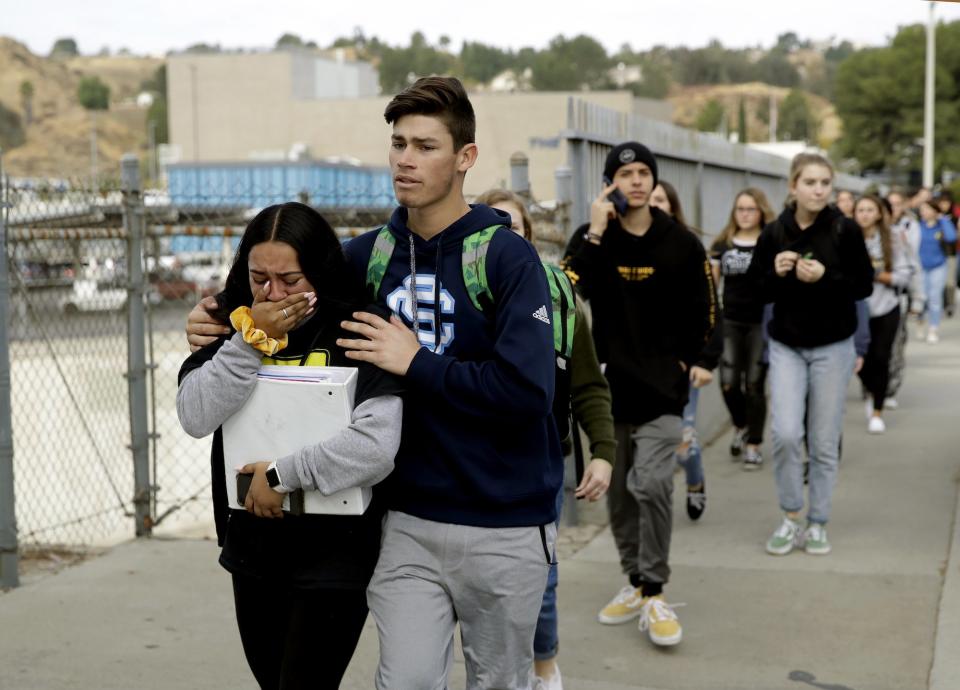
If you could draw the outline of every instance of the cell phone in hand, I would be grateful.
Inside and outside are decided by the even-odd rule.
[[[240,507],[244,507],[245,503],[245,499],[251,485],[253,474],[241,474],[237,473],[237,502]]]
[[[615,189],[606,196],[613,204],[618,214],[622,216],[626,214],[628,207],[628,201],[624,194],[619,189]],[[603,179],[603,183],[605,186],[609,186],[613,183],[608,177],[604,176]]]

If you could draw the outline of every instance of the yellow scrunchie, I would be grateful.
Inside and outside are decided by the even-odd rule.
[[[255,327],[250,307],[242,306],[234,310],[230,315],[230,322],[236,330],[241,333],[245,342],[264,354],[273,355],[287,346],[289,337],[285,334],[279,339],[268,337],[264,331]]]

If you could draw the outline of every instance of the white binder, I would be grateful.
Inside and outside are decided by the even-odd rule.
[[[254,391],[242,407],[222,425],[228,507],[232,509],[243,509],[237,502],[237,469],[248,463],[275,460],[327,439],[348,426],[351,420],[357,379],[357,369],[349,367],[331,367],[262,365]],[[362,514],[369,505],[372,495],[370,487],[356,487],[326,497],[317,491],[304,491],[305,513],[353,515]],[[289,511],[290,501],[289,496],[284,500],[283,509]]]

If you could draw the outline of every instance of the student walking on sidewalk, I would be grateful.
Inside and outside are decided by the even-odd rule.
[[[616,624],[640,617],[640,629],[647,632],[655,645],[676,645],[682,640],[682,629],[673,609],[666,602],[662,591],[670,576],[669,549],[672,532],[674,452],[681,442],[681,415],[688,396],[689,374],[713,328],[716,310],[705,252],[698,238],[648,202],[657,181],[657,162],[650,150],[638,142],[627,142],[614,147],[605,159],[604,176],[610,181],[591,205],[590,222],[580,227],[571,239],[565,263],[568,274],[591,302],[594,319],[594,339],[610,385],[618,448],[608,499],[612,530],[619,550],[622,569],[630,582],[598,614],[601,623]]]
[[[688,399],[682,414],[682,432],[683,440],[676,452],[677,461],[685,472],[687,489],[686,510],[688,517],[695,521],[701,518],[706,508],[706,495],[702,451],[696,429],[700,390],[714,381],[713,371],[718,366],[723,345],[723,325],[718,321],[711,337],[701,352],[700,358],[690,369]],[[674,186],[666,181],[660,180],[651,197],[650,205],[667,213],[680,225],[700,237],[700,231],[687,223],[678,194]]]
[[[766,302],[773,302],[773,315],[769,325],[769,364],[775,480],[784,519],[765,544],[770,554],[783,555],[802,545],[809,554],[827,554],[831,550],[825,527],[830,518],[832,496],[836,480],[845,396],[856,358],[853,336],[857,327],[856,300],[866,298],[872,291],[873,270],[858,226],[829,204],[834,174],[831,163],[821,155],[804,153],[793,158],[789,180],[790,202],[779,218],[765,228],[756,247],[748,274],[756,281]],[[806,530],[800,521],[804,505],[803,450],[806,438],[809,457],[809,498]]]
[[[901,192],[893,191],[888,194],[887,198],[890,208],[891,221],[890,225],[891,231],[906,255],[911,269],[911,279],[906,289],[901,293],[900,300],[901,317],[891,356],[887,395],[884,408],[895,409],[899,406],[896,396],[903,382],[906,363],[905,352],[909,337],[908,316],[922,314],[925,301],[923,290],[923,274],[919,259],[920,231],[919,223],[906,208],[906,200]]]
[[[921,217],[919,255],[924,277],[924,290],[927,300],[926,318],[928,326],[925,332],[921,327],[920,336],[925,338],[927,343],[932,344],[939,342],[939,330],[944,304],[944,291],[947,277],[949,248],[957,242],[957,231],[951,219],[942,214],[935,200],[927,200],[920,203],[919,212]]]
[[[616,446],[609,388],[598,363],[583,303],[576,296],[567,276],[555,265],[543,263],[548,279],[556,289],[552,288],[555,344],[557,359],[554,405],[554,415],[565,456],[569,453],[579,430],[572,422],[571,415],[583,428],[589,440],[591,459],[575,492],[576,498],[597,501],[605,495],[609,486]],[[534,637],[534,665],[533,690],[563,690],[562,679],[557,662],[559,648],[557,599],[558,563],[552,563]],[[529,242],[533,243],[533,224],[523,200],[514,192],[504,189],[492,189],[478,196],[475,201],[508,214],[511,220],[510,228]],[[557,515],[559,520],[564,495],[562,487],[557,496]],[[569,351],[562,349],[569,340]],[[573,303],[566,303],[569,295]]]
[[[898,237],[894,235],[884,220],[881,199],[871,195],[862,197],[855,204],[855,220],[862,231],[866,247],[874,269],[873,291],[867,300],[869,314],[870,344],[858,375],[871,396],[867,404],[868,432],[876,434],[883,433],[886,428],[883,416],[884,403],[888,386],[891,354],[901,318],[900,307],[900,292],[908,286],[912,272],[908,256]]]
[[[722,394],[734,424],[734,435],[730,454],[736,458],[743,452],[743,470],[758,470],[762,463],[761,447],[767,411],[765,385],[767,366],[764,360],[765,340],[763,329],[764,302],[755,283],[748,278],[747,274],[762,228],[775,219],[765,194],[760,189],[748,188],[737,194],[728,222],[711,247],[710,256],[715,279],[718,284],[722,279],[722,310],[724,329],[724,344],[720,370]]]

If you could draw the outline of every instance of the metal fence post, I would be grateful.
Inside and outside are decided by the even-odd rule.
[[[0,250],[2,254],[0,258],[0,587],[15,587],[19,585],[18,568],[18,535],[15,511],[11,392],[11,371],[9,351],[9,337],[10,317],[9,302],[10,288],[6,232],[7,187],[2,166],[2,150],[0,150]]]
[[[516,152],[510,156],[510,189],[522,197],[529,198],[530,194],[529,169],[529,159],[523,152]]]
[[[572,230],[570,226],[570,208],[573,197],[573,172],[569,166],[562,165],[555,168],[555,195],[557,204],[555,220],[556,225],[562,234],[565,241],[569,240]]]
[[[121,163],[121,186],[123,198],[123,220],[127,235],[128,254],[127,258],[128,356],[128,386],[131,435],[131,448],[134,467],[134,488],[135,528],[137,537],[151,535],[153,520],[151,513],[151,485],[149,468],[147,384],[146,375],[143,251],[144,233],[144,207],[141,195],[141,184],[138,158],[133,154],[124,154]]]

